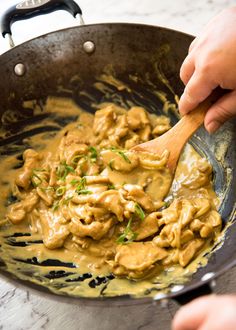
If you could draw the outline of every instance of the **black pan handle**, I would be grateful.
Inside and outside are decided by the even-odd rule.
[[[75,18],[78,14],[82,16],[82,10],[76,2],[72,0],[25,0],[16,5],[13,6],[6,11],[3,15],[1,23],[1,30],[3,38],[7,35],[12,35],[11,28],[12,24],[17,21],[22,20],[28,19],[36,16],[45,14],[53,12],[59,10],[65,10],[72,14]]]
[[[210,283],[206,283],[201,286],[185,293],[177,295],[173,298],[176,301],[181,305],[184,305],[190,302],[194,299],[213,293],[212,288]]]

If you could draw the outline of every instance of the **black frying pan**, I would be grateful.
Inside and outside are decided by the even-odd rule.
[[[24,142],[24,138],[43,131],[48,132],[52,131],[55,127],[40,127],[36,130],[27,130],[27,124],[37,121],[39,125],[44,115],[34,118],[31,111],[24,115],[22,109],[22,101],[36,99],[40,105],[48,95],[61,95],[71,97],[83,108],[88,111],[95,111],[91,105],[91,99],[85,95],[91,94],[96,102],[110,101],[127,105],[131,102],[143,106],[149,111],[155,113],[161,113],[162,104],[155,94],[155,90],[163,90],[171,102],[175,102],[173,92],[179,95],[183,92],[183,86],[179,78],[179,69],[187,53],[193,37],[180,32],[159,27],[136,24],[96,24],[66,29],[45,35],[29,41],[8,51],[0,57],[0,84],[1,96],[0,100],[1,124],[0,155],[19,154],[27,147]],[[209,287],[205,285],[220,274],[234,265],[236,258],[236,229],[235,218],[236,196],[235,192],[236,180],[236,122],[232,120],[224,125],[216,134],[209,136],[202,127],[190,141],[198,151],[208,157],[213,165],[215,191],[222,196],[220,211],[224,224],[231,223],[226,232],[224,242],[210,255],[208,265],[201,268],[190,278],[189,282],[181,286],[171,285],[165,298],[175,297],[182,301],[205,292]],[[66,9],[74,15],[81,14],[80,8],[71,0],[50,1],[44,0],[41,5],[15,7],[11,8],[2,19],[2,36],[11,35],[10,26],[12,22],[55,10]],[[126,90],[118,91],[114,86],[106,85],[112,91],[109,96],[101,91],[95,90],[93,86],[97,78],[106,70],[108,65],[112,65],[114,76],[132,88],[131,93]],[[157,75],[157,67],[170,82],[173,91],[164,84]],[[220,161],[216,158],[216,153],[223,141],[226,145],[225,153]],[[1,272],[9,277],[15,276],[8,273],[7,266],[2,259]],[[4,121],[5,115],[8,110],[15,111],[12,120]],[[26,284],[42,291],[47,289],[37,285],[30,284],[31,273]],[[55,123],[62,126],[74,118],[58,121],[55,117]],[[127,296],[109,299],[124,303]],[[143,293],[143,298],[138,300],[144,302],[150,301],[147,293]],[[48,260],[45,265],[58,263],[58,260]],[[21,260],[36,265],[38,260]],[[171,120],[173,124],[178,120],[172,113]],[[96,281],[102,287],[106,280]],[[59,272],[50,276],[56,282],[56,276]],[[164,298],[157,293],[156,299]],[[136,82],[129,77],[136,76]],[[60,263],[56,269],[60,272]],[[14,236],[11,241],[14,247]],[[15,248],[20,248],[16,243]],[[81,91],[87,91],[82,95]],[[23,134],[22,128],[26,129]]]

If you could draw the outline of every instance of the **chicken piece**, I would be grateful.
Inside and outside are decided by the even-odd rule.
[[[84,144],[88,145],[93,144],[94,140],[93,139],[93,134],[92,127],[83,125],[73,129],[70,129],[66,134],[59,147],[61,149],[62,153],[60,153],[61,157],[61,159],[65,159],[64,152],[64,150],[76,144],[81,145],[81,144],[84,145]]]
[[[72,220],[69,226],[71,233],[79,237],[91,237],[95,240],[99,240],[106,235],[111,228],[114,224],[113,219],[111,218],[107,221],[100,222],[98,221],[94,221],[89,224],[83,224],[83,223],[80,219],[72,218]]]
[[[84,176],[84,178],[86,181],[87,185],[94,184],[109,184],[110,182],[109,178],[107,176],[97,175],[95,176]]]
[[[79,159],[86,155],[88,152],[88,145],[84,144],[73,144],[67,148],[64,148],[64,152],[63,159],[60,160],[66,160],[66,163],[69,165],[75,165],[78,163]]]
[[[37,193],[42,200],[44,201],[47,206],[51,206],[53,204],[54,198],[54,193],[53,189],[48,189],[48,187],[37,187],[36,189]]]
[[[135,241],[139,241],[144,239],[153,235],[157,232],[159,228],[158,223],[158,218],[160,214],[159,212],[154,212],[145,217],[145,219],[139,223],[139,225],[137,229],[135,229],[135,234],[136,232],[137,236],[135,239]]]
[[[183,228],[189,224],[193,219],[195,215],[196,211],[196,209],[191,202],[185,199],[181,201],[181,209],[179,214],[179,218],[178,220],[181,226],[181,228]]]
[[[111,145],[113,145],[112,141],[114,140],[110,138],[115,138],[116,141],[118,141],[122,138],[126,136],[129,130],[128,128],[127,117],[126,115],[118,115],[116,119],[115,124],[108,132],[108,136],[110,141],[111,141]]]
[[[211,207],[210,200],[205,198],[194,198],[192,201],[193,204],[197,210],[196,214],[195,215],[196,218],[201,217],[201,216],[206,214],[209,211]]]
[[[204,222],[207,224],[209,224],[214,228],[218,227],[221,228],[222,224],[221,216],[220,215],[217,211],[213,210],[211,210],[208,215]]]
[[[113,105],[110,105],[100,110],[96,111],[94,119],[93,130],[93,131],[96,136],[96,142],[99,143],[104,139],[107,138],[108,130],[114,126],[116,117],[115,110]]]
[[[206,186],[204,185],[208,185],[210,181],[210,177],[212,172],[212,168],[210,164],[208,163],[206,159],[200,159],[192,169],[188,176],[185,179],[182,183],[183,186],[194,190]]]
[[[38,203],[39,199],[38,195],[34,192],[30,192],[27,197],[27,198],[19,202],[15,203],[10,206],[9,207],[7,215],[7,218],[14,224],[20,223],[20,222],[24,220],[27,214],[27,213],[31,212],[37,203]]]
[[[171,128],[170,123],[170,118],[165,116],[160,116],[156,118],[155,122],[155,126],[152,131],[152,134],[156,137],[161,135],[167,131]]]
[[[144,192],[143,188],[138,185],[129,184],[125,184],[123,187],[124,192],[125,191],[124,195],[125,199],[134,201],[138,203],[141,207],[150,212],[154,210],[155,208],[152,200],[149,195]]]
[[[159,155],[155,153],[147,152],[141,151],[143,152],[136,152],[136,156],[137,155],[139,160],[140,166],[146,169],[161,169],[165,167],[169,156],[169,152],[167,150],[163,152],[162,155]]]
[[[137,131],[137,135],[138,134],[140,139],[142,142],[146,142],[150,140],[151,138],[151,127],[150,125],[146,125],[145,127]]]
[[[124,270],[124,273],[119,275],[128,275],[128,277],[141,277],[146,271],[151,269],[157,261],[161,261],[169,254],[163,249],[154,245],[152,242],[133,242],[131,243],[117,246],[115,258],[115,263],[113,271],[115,273],[116,266],[122,266]]]
[[[102,160],[106,166],[107,166],[112,170],[114,170],[124,172],[129,172],[131,171],[138,166],[138,158],[136,154],[132,152],[120,150],[119,149],[116,149],[112,150],[102,150],[101,152],[101,156]]]
[[[69,229],[68,224],[62,224],[63,222],[63,218],[62,216],[58,211],[56,217],[53,212],[45,210],[41,210],[40,213],[40,219],[42,230],[43,241],[45,246],[49,249],[54,249],[59,248],[63,246],[66,238],[67,238],[70,233]]]
[[[13,224],[17,224],[21,222],[25,219],[26,215],[26,213],[23,207],[23,203],[21,202],[17,202],[19,203],[15,203],[9,207],[9,211],[6,216],[6,218],[10,220]]]
[[[187,266],[192,259],[203,246],[205,241],[202,239],[195,239],[191,241],[190,241],[184,249],[179,251],[179,262],[182,267],[183,267]]]
[[[194,239],[194,235],[192,231],[188,229],[187,229],[181,233],[180,242],[181,240],[181,245],[183,245],[187,243],[193,239]]]
[[[132,107],[127,113],[127,121],[130,129],[133,130],[137,130],[142,128],[145,126],[150,124],[146,111],[141,107]]]
[[[101,207],[106,209],[110,212],[116,215],[118,221],[123,221],[124,217],[124,209],[125,209],[124,205],[121,201],[120,195],[118,191],[114,190],[109,190],[99,195],[97,199],[96,198],[96,203],[101,206]]]
[[[27,190],[29,187],[31,183],[31,178],[33,170],[38,168],[38,165],[41,157],[40,157],[39,153],[31,149],[26,149],[23,155],[24,164],[23,168],[19,173],[15,181],[16,185]]]
[[[124,148],[126,149],[130,149],[141,142],[139,135],[135,133],[131,134],[131,137],[128,138],[125,142]]]

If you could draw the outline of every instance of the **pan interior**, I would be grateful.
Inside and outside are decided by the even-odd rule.
[[[67,79],[54,77],[50,83],[53,87],[42,89],[36,92],[39,81],[30,81],[32,92],[25,93],[26,97],[19,97],[16,92],[14,97],[4,104],[2,111],[2,121],[0,147],[1,158],[14,155],[18,158],[20,167],[22,163],[22,152],[30,146],[29,142],[32,136],[44,135],[47,140],[68,123],[74,121],[75,117],[68,114],[52,114],[44,113],[43,107],[49,92],[51,96],[71,98],[83,109],[89,112],[94,112],[98,104],[111,102],[126,108],[136,105],[141,106],[151,113],[170,115],[172,125],[178,120],[177,103],[178,95],[182,89],[177,75],[183,55],[179,55],[177,64],[172,44],[166,42],[166,37],[157,48],[155,55],[149,60],[149,71],[146,67],[141,70],[134,66],[124,70],[115,63],[103,64],[99,72],[95,76],[80,74],[68,74]],[[235,122],[231,121],[225,125],[213,136],[209,136],[202,127],[195,135],[190,142],[199,153],[208,158],[213,166],[214,176],[214,188],[221,201],[219,210],[225,224],[231,223],[225,234],[226,240],[220,243],[221,248],[215,246],[215,251],[208,256],[209,261],[206,267],[202,267],[193,276],[177,279],[164,288],[165,292],[170,292],[174,285],[184,283],[187,287],[196,284],[206,272],[217,272],[233,260],[233,250],[226,259],[224,251],[230,248],[229,242],[233,239],[236,231],[234,227],[235,197],[233,189],[236,183],[236,177],[234,169],[236,165],[236,152],[234,147],[235,135]],[[39,241],[33,242],[30,238],[30,233],[14,232],[6,236],[2,230],[1,268],[13,274],[17,271],[17,276],[25,281],[32,281],[39,285],[47,283],[47,287],[55,293],[63,294],[67,291],[72,297],[74,288],[85,282],[92,296],[106,297],[109,293],[109,285],[112,285],[113,277],[111,273],[104,276],[94,276],[90,273],[78,274],[73,263],[65,263],[53,257],[40,262],[36,256],[29,259],[15,260],[10,255],[5,259],[4,254],[4,245],[9,246],[14,256],[14,249],[19,249],[30,244],[43,244]],[[150,297],[159,292],[158,285],[150,281],[149,286],[132,297]],[[3,203],[12,203],[11,195]],[[42,275],[38,270],[39,266],[45,268]],[[79,297],[86,295],[81,290]],[[115,295],[122,295],[116,291]],[[122,26],[120,31],[124,33]],[[53,33],[49,38],[53,39]],[[24,87],[28,83],[24,81]],[[131,285],[137,285],[134,281]],[[188,40],[184,43],[188,44]]]

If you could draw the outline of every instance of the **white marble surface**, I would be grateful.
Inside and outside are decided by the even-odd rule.
[[[154,329],[161,330],[170,330],[170,322],[177,308],[176,303],[170,301],[164,310],[160,306],[148,305],[111,307],[93,307],[82,304],[74,305],[57,301],[47,296],[39,296],[37,292],[33,292],[0,278],[0,330],[22,330],[55,329],[60,330],[64,329],[71,330],[111,330],[114,326],[115,330],[150,330]],[[234,0],[201,0],[197,1],[189,0],[128,0],[82,0],[78,1],[83,10],[85,23],[112,22],[134,22],[158,25],[184,31],[193,34],[197,34],[205,23],[215,14],[228,6],[236,4]],[[18,43],[49,31],[78,24],[68,13],[59,12],[29,21],[14,24],[13,29],[14,40]],[[216,292],[236,292],[236,267],[218,279]],[[0,0],[0,13],[17,1],[11,0]],[[7,48],[6,43],[0,38],[0,52],[4,52]]]

